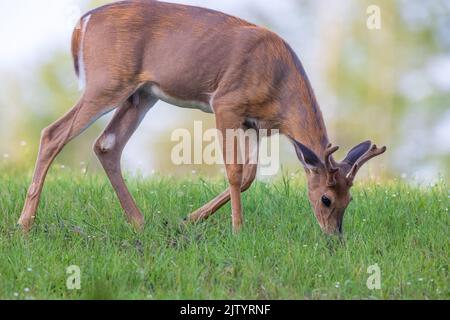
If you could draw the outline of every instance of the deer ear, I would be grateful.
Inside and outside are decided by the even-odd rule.
[[[293,141],[296,151],[297,155],[299,159],[302,163],[305,168],[311,170],[317,169],[323,167],[323,163],[322,162],[313,151],[301,143],[293,139],[291,140]]]
[[[344,162],[352,166],[356,163],[356,161],[360,158],[369,150],[372,145],[371,141],[366,141],[362,143],[353,148],[348,154],[343,162]]]

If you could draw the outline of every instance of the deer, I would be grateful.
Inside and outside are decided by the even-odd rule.
[[[94,145],[94,151],[105,171],[116,193],[128,221],[139,230],[144,227],[144,219],[125,183],[121,170],[121,159],[124,148],[148,112],[160,100],[175,106],[200,110],[215,116],[217,131],[261,129],[276,130],[291,141],[306,176],[309,201],[321,229],[328,235],[342,234],[344,213],[352,199],[350,190],[361,167],[371,159],[384,153],[387,147],[379,148],[370,141],[363,142],[350,150],[344,160],[337,162],[333,156],[339,148],[330,143],[322,113],[302,63],[287,42],[270,30],[224,13],[204,8],[152,0],[130,0],[115,2],[92,10],[81,17],[72,35],[72,52],[75,70],[83,90],[80,100],[60,119],[43,130],[33,178],[27,193],[23,210],[18,224],[26,234],[30,231],[34,222],[45,179],[52,163],[64,147],[105,114],[115,111],[114,116]],[[244,224],[241,194],[247,191],[256,179],[258,164],[244,161],[225,163],[225,169],[229,188],[186,218],[187,224],[206,220],[231,200],[232,230],[237,234]],[[223,153],[237,150],[238,141],[222,141]]]

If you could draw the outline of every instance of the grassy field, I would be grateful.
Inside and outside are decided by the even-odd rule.
[[[145,232],[136,233],[126,223],[121,209],[106,178],[102,175],[83,175],[58,169],[51,172],[43,196],[35,228],[27,238],[15,226],[22,207],[30,175],[6,170],[0,171],[0,298],[9,299],[335,299],[449,299],[449,235],[448,188],[444,182],[434,186],[412,187],[398,181],[355,186],[353,193],[355,200],[347,212],[345,223],[345,244],[328,239],[321,233],[306,199],[306,189],[301,175],[283,179],[274,184],[256,183],[244,197],[246,226],[239,236],[232,236],[229,204],[206,223],[185,227],[180,224],[183,217],[225,189],[225,181],[206,182],[199,178],[180,180],[158,177],[148,180],[133,178],[127,182],[146,218]],[[70,291],[66,287],[66,267],[78,265],[81,271],[81,290]],[[381,271],[381,290],[369,290],[366,285],[368,267],[377,263]]]

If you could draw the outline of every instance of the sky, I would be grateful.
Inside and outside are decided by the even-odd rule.
[[[5,44],[0,51],[0,66],[3,68],[14,68],[20,65],[36,63],[38,59],[46,56],[45,52],[53,52],[56,48],[70,49],[70,39],[72,31],[80,14],[85,1],[65,0],[42,0],[38,1],[30,0],[17,0],[13,1],[0,1],[0,41]]]

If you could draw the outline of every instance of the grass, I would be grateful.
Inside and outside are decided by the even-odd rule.
[[[232,236],[229,204],[206,223],[184,227],[180,223],[181,219],[225,189],[225,181],[206,182],[199,178],[180,180],[158,177],[148,180],[137,178],[128,179],[129,186],[146,218],[145,232],[137,233],[127,224],[110,185],[103,175],[83,175],[66,170],[51,171],[45,188],[35,227],[27,238],[15,226],[22,207],[30,175],[6,170],[0,171],[0,298],[5,299],[449,299],[449,230],[448,191],[445,181],[433,186],[412,187],[400,181],[389,181],[385,183],[357,185],[352,192],[355,200],[347,212],[345,222],[345,243],[340,243],[326,238],[321,232],[307,202],[304,180],[300,175],[272,184],[256,183],[244,197],[246,225],[239,236]],[[81,290],[68,291],[66,268],[75,264],[81,268]],[[381,290],[369,290],[366,285],[368,267],[377,263],[381,271]]]

